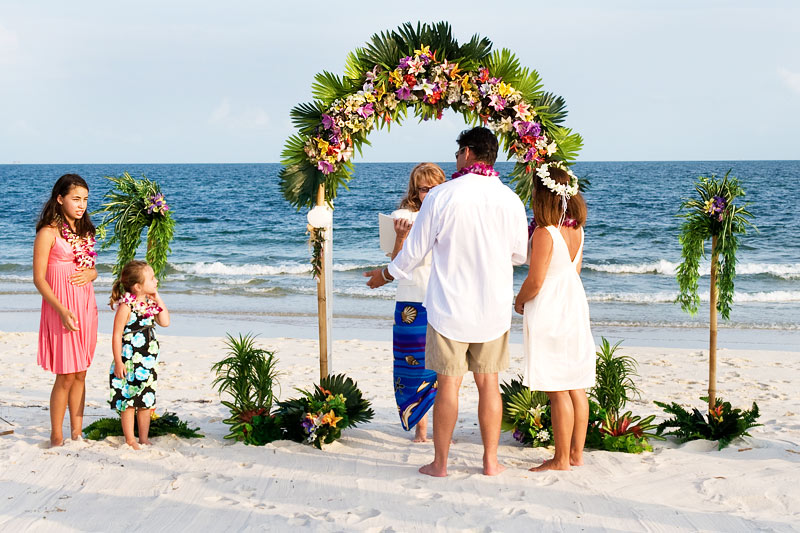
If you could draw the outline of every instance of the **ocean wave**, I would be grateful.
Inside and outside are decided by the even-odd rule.
[[[588,301],[597,303],[610,302],[643,304],[660,303],[674,303],[678,293],[662,291],[653,293],[637,293],[633,292],[611,293],[591,293],[587,294]],[[734,303],[767,303],[800,302],[800,291],[765,291],[749,293],[739,292],[734,292]],[[709,292],[698,292],[701,302],[709,302]]]
[[[219,262],[197,262],[188,264],[169,264],[176,271],[192,275],[209,276],[250,276],[250,280],[257,279],[252,276],[268,276],[309,274],[313,271],[311,264],[307,262],[299,263],[283,263],[275,265],[261,264],[250,264],[232,265]],[[377,267],[373,264],[351,263],[334,263],[333,270],[339,272],[366,270]]]
[[[624,264],[601,264],[587,263],[583,265],[586,270],[614,274],[652,274],[670,276],[675,276],[680,263],[663,260],[651,262]],[[736,269],[737,275],[769,275],[784,279],[800,279],[800,263],[738,263]],[[699,272],[701,276],[710,276],[710,263],[705,262],[700,265]]]

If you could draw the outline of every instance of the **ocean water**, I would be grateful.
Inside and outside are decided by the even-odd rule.
[[[7,213],[0,220],[0,330],[37,330],[40,299],[32,283],[31,254],[36,217],[55,180],[64,173],[77,172],[90,184],[90,210],[98,209],[111,184],[103,176],[117,176],[126,170],[134,176],[144,175],[160,183],[177,222],[167,278],[162,281],[162,292],[173,313],[173,333],[219,335],[245,323],[250,330],[276,336],[300,334],[316,336],[316,285],[311,275],[305,213],[296,211],[282,198],[278,186],[279,164],[115,165],[0,165],[0,194]],[[800,337],[800,254],[795,234],[800,225],[799,161],[693,162],[586,162],[575,165],[576,173],[592,181],[586,196],[589,210],[582,277],[589,299],[593,328],[601,333],[643,328],[667,340],[679,332],[693,331],[699,339],[708,322],[708,262],[700,285],[705,306],[695,318],[683,312],[674,301],[678,291],[675,273],[680,260],[679,227],[681,220],[675,217],[681,198],[691,196],[694,177],[731,170],[745,188],[758,229],[741,238],[737,269],[735,304],[729,321],[721,321],[721,327],[742,338],[757,330],[762,340],[777,337],[790,344]],[[377,213],[391,213],[404,192],[413,163],[358,163],[349,190],[340,189],[334,211],[334,328],[355,328],[360,336],[389,339],[394,290],[391,286],[372,291],[365,286],[363,272],[387,261],[378,247]],[[111,314],[107,307],[115,249],[100,252],[96,290],[101,310],[101,332],[110,332]],[[517,289],[526,275],[527,267],[518,267],[514,276]],[[513,164],[500,162],[497,169],[506,175]],[[511,333],[520,332],[521,320],[515,316]],[[448,174],[456,170],[453,162],[441,165]]]

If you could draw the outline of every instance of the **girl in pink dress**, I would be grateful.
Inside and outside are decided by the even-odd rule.
[[[33,256],[33,274],[34,284],[43,297],[40,324],[38,348],[38,364],[57,376],[50,396],[51,446],[63,446],[62,424],[68,406],[70,413],[71,439],[80,439],[85,399],[85,374],[92,361],[96,344],[98,312],[92,283],[96,277],[95,229],[86,211],[89,191],[87,183],[77,174],[65,174],[55,183],[50,197],[43,208],[36,227]]]

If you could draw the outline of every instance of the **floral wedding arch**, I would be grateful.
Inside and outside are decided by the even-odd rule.
[[[356,151],[360,154],[372,131],[400,123],[412,112],[420,120],[440,119],[445,108],[460,113],[468,124],[486,126],[497,134],[502,151],[516,163],[510,175],[517,193],[526,205],[530,205],[533,175],[540,166],[553,162],[573,163],[583,144],[581,136],[562,125],[566,116],[566,107],[564,99],[544,90],[537,72],[521,66],[515,55],[507,49],[492,51],[492,42],[475,34],[465,45],[457,43],[447,22],[433,24],[404,24],[396,30],[373,35],[370,41],[348,55],[343,77],[325,71],[317,74],[312,89],[313,101],[295,106],[290,113],[298,132],[289,138],[282,153],[282,168],[279,174],[281,191],[288,202],[298,209],[315,207],[309,212],[309,227],[314,252],[312,262],[318,282],[320,310],[321,375],[327,375],[327,360],[323,363],[323,335],[330,351],[329,334],[323,332],[323,315],[330,316],[325,287],[330,291],[330,278],[326,275],[325,262],[330,260],[330,232],[333,202],[340,184],[346,188],[353,172],[352,160]]]

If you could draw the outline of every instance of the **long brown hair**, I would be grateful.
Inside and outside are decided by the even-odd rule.
[[[537,226],[541,227],[558,225],[562,212],[562,197],[548,189],[539,176],[535,174],[534,179],[533,211]],[[587,213],[586,204],[580,192],[568,199],[566,217],[576,220],[578,228],[585,224]],[[549,166],[549,175],[558,184],[569,184],[570,175],[564,170],[554,166]]]
[[[406,195],[401,201],[399,207],[402,209],[408,209],[412,211],[419,211],[422,203],[419,193],[420,182],[424,181],[438,185],[445,181],[445,176],[444,172],[436,163],[424,162],[415,166],[410,174],[408,188]]]
[[[135,284],[144,282],[144,277],[143,273],[145,268],[149,266],[146,261],[136,260],[132,260],[125,264],[121,271],[119,276],[112,286],[112,289],[109,304],[112,310],[126,292],[131,292]]]
[[[81,187],[89,191],[89,186],[83,178],[76,174],[65,174],[60,177],[53,186],[50,197],[44,205],[41,211],[36,227],[37,232],[44,227],[56,224],[63,220],[63,213],[61,204],[58,201],[58,197],[66,197],[74,187]],[[87,209],[81,218],[75,221],[75,232],[78,236],[83,237],[95,234],[95,227],[92,223]]]

